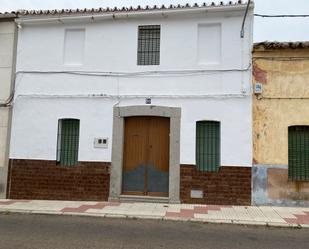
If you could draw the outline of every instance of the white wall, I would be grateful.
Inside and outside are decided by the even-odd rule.
[[[103,98],[89,99],[80,98],[52,99],[21,98],[15,106],[14,125],[14,131],[12,137],[12,143],[11,158],[37,159],[56,160],[57,132],[58,118],[80,118],[80,141],[79,160],[84,161],[111,161],[111,143],[107,149],[94,149],[92,140],[96,137],[108,137],[110,143],[112,136],[112,115],[113,105],[118,101]],[[181,163],[186,164],[191,164],[195,163],[195,122],[199,120],[217,120],[221,121],[221,161],[222,165],[233,166],[245,166],[251,164],[251,128],[250,109],[251,105],[249,99],[225,100],[227,99],[217,100],[165,99],[155,99],[151,100],[154,105],[177,107],[182,107],[181,130]],[[122,100],[120,106],[144,104],[144,99],[138,100]],[[242,108],[245,104],[249,108]],[[16,115],[21,112],[23,112],[23,115]]]
[[[10,22],[0,22],[0,103],[3,103],[9,98],[11,89],[11,83],[12,67],[13,59],[14,37],[14,22],[12,21]],[[8,119],[9,109],[4,107],[0,107],[0,167],[4,167],[6,162],[7,142],[8,123]]]
[[[152,96],[152,104],[182,108],[181,132],[181,163],[195,164],[195,121],[203,119],[222,121],[222,165],[251,166],[251,124],[250,70],[245,72],[221,72],[193,73],[189,75],[168,75],[160,73],[156,75],[115,77],[59,74],[47,74],[46,71],[88,71],[123,72],[203,70],[239,69],[248,67],[250,60],[252,28],[252,21],[249,17],[246,27],[246,38],[240,40],[240,30],[243,12],[203,15],[205,14],[179,15],[149,19],[143,18],[124,20],[108,20],[91,23],[44,24],[24,25],[19,31],[16,89],[11,150],[11,158],[40,159],[56,160],[57,119],[61,118],[80,118],[80,146],[79,161],[111,161],[111,143],[108,149],[93,149],[93,138],[98,137],[107,137],[112,138],[112,115],[113,107],[117,102],[120,106],[145,104],[145,97]],[[161,57],[159,66],[137,66],[137,25],[161,24]],[[213,24],[221,24],[221,63],[198,63],[198,25]],[[68,65],[64,64],[65,30],[74,28],[86,30],[82,65]],[[20,71],[45,71],[45,73],[24,73]],[[108,98],[98,97],[101,94],[112,95]],[[241,88],[246,90],[245,96],[241,96]],[[205,44],[205,49],[212,49],[209,44]],[[120,103],[114,96],[121,96]],[[131,95],[140,95],[136,99]],[[90,97],[94,93],[96,97]]]
[[[6,102],[10,95],[11,91],[11,85],[12,67],[13,61],[14,39],[15,25],[13,21],[8,21],[4,22],[0,22],[0,104]],[[0,107],[0,198],[5,198],[6,175],[8,163],[7,158],[8,152],[7,143],[8,145],[9,115],[9,107]]]

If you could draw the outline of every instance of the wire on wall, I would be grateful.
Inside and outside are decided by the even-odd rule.
[[[256,14],[253,15],[255,16],[265,18],[304,18],[309,17],[309,14],[294,14],[278,15],[272,15],[260,14],[256,13]]]
[[[193,75],[216,74],[220,73],[241,72],[245,72],[250,71],[252,65],[251,63],[245,68],[217,69],[180,70],[160,71],[153,71],[131,72],[114,72],[92,71],[37,71],[33,70],[27,71],[19,71],[15,73],[21,75],[16,79],[20,79],[18,81],[26,74],[63,74],[76,75],[110,77],[115,77],[117,80],[117,94],[113,95],[114,94],[97,93],[71,94],[67,95],[63,94],[19,94],[15,96],[14,101],[20,98],[26,97],[27,98],[104,98],[116,100],[115,106],[119,105],[121,99],[144,98],[184,98],[188,99],[193,98],[216,98],[220,99],[231,98],[243,98],[247,97],[251,95],[246,92],[227,94],[229,93],[217,94],[197,94],[191,95],[185,94],[177,95],[173,94],[169,95],[150,95],[152,94],[130,95],[128,94],[120,95],[120,78],[141,77],[166,77],[170,76],[172,77]]]
[[[249,8],[251,1],[252,0],[248,0],[247,6],[245,12],[244,17],[242,23],[240,35],[241,38],[244,38],[244,29],[245,23]]]
[[[17,70],[16,75],[21,74],[65,74],[80,75],[91,76],[114,77],[162,77],[173,76],[171,77],[180,76],[189,76],[196,75],[224,73],[237,72],[244,72],[249,71],[251,67],[251,63],[245,68],[220,69],[211,69],[189,70],[180,70],[158,71],[153,71],[131,72],[115,72],[93,71],[40,71],[36,70],[18,71]]]
[[[191,95],[185,94],[179,95],[175,94],[161,95],[146,95],[148,94],[132,95],[126,94],[122,95],[114,94],[116,95],[110,94],[76,94],[44,94],[38,93],[40,94],[20,94],[16,97],[19,98],[43,98],[41,99],[48,98],[102,98],[113,99],[118,100],[122,99],[143,98],[177,98],[184,98],[188,99],[195,98],[210,98],[221,99],[233,97],[234,98],[243,98],[251,96],[251,93],[247,94],[240,94],[236,93],[232,94],[197,94]]]
[[[8,99],[3,103],[0,103],[0,107],[7,107],[11,106],[12,103],[14,98],[14,93],[12,93]]]

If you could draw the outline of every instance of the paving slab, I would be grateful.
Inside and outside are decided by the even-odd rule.
[[[69,201],[56,201],[34,200],[8,200],[0,199],[0,212],[7,213],[20,213],[39,214],[85,216],[97,217],[120,218],[149,219],[154,219],[197,222],[208,223],[236,224],[251,225],[258,225],[280,227],[303,228],[309,228],[309,207],[284,207],[262,206],[234,206],[191,204],[167,204],[161,203],[121,202]]]

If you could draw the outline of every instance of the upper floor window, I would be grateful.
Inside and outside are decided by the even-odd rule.
[[[288,129],[288,171],[289,179],[299,181],[309,181],[309,126],[290,126]]]
[[[72,166],[76,165],[78,161],[79,139],[79,133],[80,121],[77,119],[60,119],[58,122],[58,131],[57,154],[57,162],[61,165],[68,166]]]
[[[196,165],[199,170],[204,171],[218,171],[220,164],[220,122],[214,121],[197,121],[196,124]]]
[[[160,25],[148,25],[146,26],[139,26],[138,29],[138,47],[137,64],[140,65],[159,65],[160,63]]]

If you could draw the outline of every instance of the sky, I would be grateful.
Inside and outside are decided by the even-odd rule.
[[[196,3],[211,2],[206,0],[203,1],[193,0],[116,0],[0,0],[0,12],[22,9],[39,9],[86,8],[109,7],[122,7],[135,6],[139,5],[143,6],[148,5],[162,5],[192,3],[198,2]],[[309,40],[309,17],[305,18],[267,18],[255,17],[254,22],[254,42],[267,41],[302,41]],[[309,0],[254,0],[255,8],[254,12],[260,14],[309,14]],[[220,2],[217,0],[212,0],[215,2]],[[228,2],[226,0],[222,2]]]

